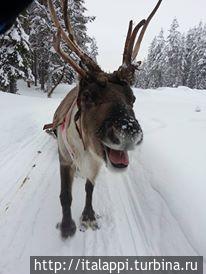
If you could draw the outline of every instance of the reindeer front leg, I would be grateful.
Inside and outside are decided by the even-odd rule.
[[[64,165],[60,164],[61,185],[60,202],[61,202],[62,210],[63,218],[62,216],[62,221],[60,225],[61,234],[63,238],[67,238],[68,236],[72,236],[75,234],[76,228],[75,222],[73,221],[71,212],[72,194],[72,185],[73,181],[74,173],[70,166],[68,165]]]
[[[92,202],[92,198],[94,187],[94,186],[87,178],[87,180],[85,185],[86,197],[85,207],[82,213],[81,220],[80,230],[82,231],[86,231],[88,227],[90,227],[94,230],[99,229],[100,227],[97,221],[97,217],[94,210],[93,209]]]

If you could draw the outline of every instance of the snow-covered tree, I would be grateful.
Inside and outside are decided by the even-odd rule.
[[[147,63],[148,71],[148,87],[151,88],[156,88],[160,86],[163,86],[163,79],[166,67],[165,66],[165,42],[163,30],[162,29],[158,36],[154,38],[153,42],[152,42],[149,50]]]
[[[136,73],[136,76],[135,87],[144,89],[148,88],[149,78],[148,79],[149,74],[148,69],[148,65],[146,60],[144,60],[139,69]]]
[[[52,80],[51,80],[53,73],[58,71],[56,66],[63,67],[63,63],[61,59],[57,55],[54,51],[52,45],[52,38],[53,34],[52,29],[52,25],[49,18],[46,6],[46,2],[40,1],[34,1],[30,7],[28,11],[29,23],[30,21],[29,30],[29,41],[30,41],[33,54],[33,64],[32,68],[35,79],[35,86],[39,82],[42,90],[46,90],[47,84],[50,85]]]
[[[197,71],[197,84],[196,88],[201,89],[206,89],[206,26],[205,24],[202,28],[201,34],[200,41],[198,49],[198,54]]]
[[[87,9],[85,7],[85,0],[69,0],[68,4],[72,27],[78,43],[82,49],[89,53],[89,51],[88,47],[91,42],[93,42],[93,40],[87,33],[87,26],[86,28],[87,23],[94,21],[95,17],[93,16],[86,16],[85,13]]]
[[[144,62],[141,71],[137,75],[136,86],[144,88],[154,88],[164,86],[175,87],[179,85],[184,85],[191,88],[206,89],[206,26],[201,23],[188,31],[186,34],[181,34],[178,30],[178,23],[175,18],[169,31],[169,34],[165,42],[164,36],[162,30],[158,36],[154,38],[149,49],[147,58]]]
[[[16,81],[19,79],[23,79],[26,81],[31,81],[33,78],[31,71],[31,54],[29,44],[29,37],[25,32],[19,20],[17,20],[14,26],[4,35],[0,37],[0,86],[4,91],[8,91],[12,93],[17,93]]]
[[[186,66],[185,73],[186,81],[186,85],[192,88],[205,89],[206,87],[206,33],[206,28],[200,21],[200,24],[189,31],[186,40]]]
[[[92,59],[97,62],[98,49],[96,40],[93,36],[90,44],[89,54]]]
[[[196,67],[197,69],[198,56],[197,52],[198,44],[198,36],[200,35],[197,35],[198,31],[198,29],[196,26],[188,31],[185,42],[185,52],[186,60],[185,69],[185,73],[184,75],[185,79],[184,84],[188,86],[188,87],[195,88],[196,86],[196,82],[197,76],[196,71],[197,73]]]
[[[30,29],[30,41],[33,52],[33,73],[35,77],[35,83],[40,82],[42,90],[46,90],[49,94],[54,87],[60,80],[70,83],[75,79],[75,73],[72,68],[65,63],[57,54],[54,50],[52,42],[54,33],[57,31],[52,25],[46,3],[45,1],[36,0],[30,8],[29,11],[29,21],[31,22]],[[71,23],[78,43],[84,50],[94,58],[96,58],[97,52],[97,47],[95,48],[96,44],[94,39],[90,38],[87,34],[86,24],[93,21],[95,17],[85,16],[86,9],[84,6],[84,0],[68,0],[68,12],[71,19]],[[58,0],[53,2],[56,8],[58,18],[62,26],[64,27],[64,22],[62,14],[61,1]],[[63,44],[64,51],[71,55],[70,50]]]
[[[169,30],[169,34],[167,38],[165,52],[165,72],[164,81],[163,85],[165,86],[176,87],[183,84],[183,67],[184,69],[183,60],[183,49],[184,45],[182,45],[183,39],[182,41],[182,36],[178,29],[179,25],[177,19],[174,19],[172,23],[171,27]]]

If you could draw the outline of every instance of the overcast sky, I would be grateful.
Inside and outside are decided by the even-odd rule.
[[[121,63],[125,37],[127,32],[128,24],[130,19],[137,23],[142,19],[146,18],[157,2],[157,0],[106,0],[102,1],[98,0],[86,0],[86,6],[88,10],[87,14],[96,16],[96,20],[92,23],[88,25],[88,30],[90,35],[96,38],[99,50],[98,62],[105,71],[112,71],[118,67]],[[180,25],[180,30],[183,31],[187,30],[200,22],[200,20],[206,23],[206,0],[163,0],[163,1],[158,11],[152,20],[148,28],[141,46],[141,49],[138,60],[142,60],[146,56],[149,44],[156,34],[158,34],[162,28],[166,31],[168,30],[172,21],[176,16]]]

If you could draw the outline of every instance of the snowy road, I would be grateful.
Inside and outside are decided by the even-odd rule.
[[[143,145],[130,154],[130,165],[127,172],[122,174],[113,174],[103,168],[96,185],[94,195],[94,207],[97,213],[101,215],[101,229],[96,232],[89,230],[84,233],[78,231],[72,239],[62,241],[59,231],[55,227],[61,216],[61,210],[58,197],[60,185],[56,140],[42,132],[42,125],[50,121],[53,113],[60,100],[0,93],[0,240],[0,274],[29,274],[29,256],[34,255],[206,255],[206,232],[205,199],[206,187],[205,183],[206,173],[205,165],[206,161],[206,93],[191,91],[185,88],[160,90],[151,92],[135,91],[137,98],[135,109],[145,134]],[[74,219],[78,225],[84,203],[84,180],[76,179],[74,185],[72,210]],[[194,111],[198,105],[202,112]]]

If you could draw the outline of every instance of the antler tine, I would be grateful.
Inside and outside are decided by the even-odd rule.
[[[125,43],[124,53],[123,54],[123,63],[121,64],[126,64],[128,66],[130,63],[131,65],[131,58],[134,44],[136,36],[140,28],[144,25],[146,21],[145,20],[141,20],[136,26],[133,31],[132,28],[133,23],[132,19],[129,23],[129,26],[127,35]]]
[[[131,20],[130,19],[129,26],[126,39],[125,42],[124,50],[123,55],[123,59],[122,64],[128,64],[128,48],[130,40],[130,39],[132,32],[133,21]]]
[[[86,72],[69,56],[62,50],[60,45],[61,37],[61,31],[59,28],[56,35],[54,35],[53,44],[54,47],[56,51],[63,59],[65,61],[71,65],[72,67],[80,76],[85,77],[86,77]]]
[[[88,74],[90,70],[93,70],[97,72],[101,72],[101,70],[99,66],[86,54],[82,51],[82,50],[76,43],[73,34],[73,41],[71,38],[71,32],[69,32],[70,35],[68,36],[62,27],[57,17],[57,16],[52,0],[47,0],[48,2],[48,6],[50,11],[51,17],[52,20],[57,29],[59,29],[61,33],[61,36],[65,42],[68,46],[70,50],[76,53],[76,54],[80,59],[86,66],[88,69]],[[69,24],[68,23],[67,25],[67,29],[69,25],[70,24],[69,20],[68,20]],[[68,16],[66,20],[68,19],[70,18],[68,18]],[[65,2],[67,0],[63,1]]]
[[[144,20],[142,20],[137,24],[132,32],[131,37],[129,43],[128,56],[128,60],[129,64],[131,64],[132,58],[133,49],[135,40],[138,32],[141,27],[146,23],[146,20],[142,19]]]
[[[70,18],[68,14],[68,1],[66,0],[61,0],[63,15],[65,26],[69,34],[69,38],[75,43],[76,43],[76,40],[72,27],[71,28]]]
[[[137,41],[134,48],[132,55],[132,61],[134,61],[138,54],[142,40],[144,36],[146,30],[151,20],[155,14],[159,7],[162,1],[163,0],[159,0],[157,4],[147,19],[146,22],[143,27],[141,31]]]
[[[57,17],[57,16],[54,6],[52,2],[52,0],[48,0],[48,5],[50,12],[51,18],[56,28],[60,30],[61,32],[62,37],[72,51],[73,51],[80,57],[81,55],[79,51],[76,47],[76,46],[70,39],[67,35],[65,31],[63,29]]]

